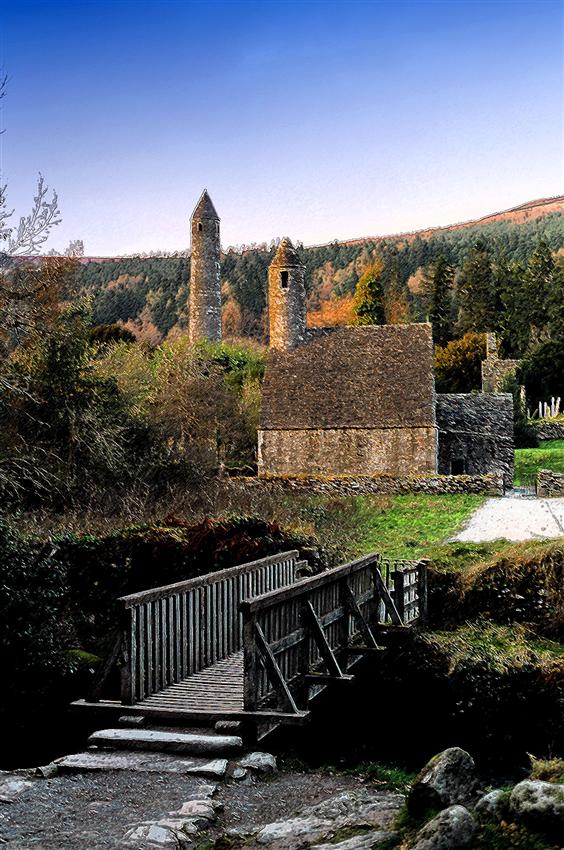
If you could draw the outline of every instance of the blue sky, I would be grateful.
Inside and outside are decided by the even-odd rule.
[[[457,2],[366,2],[362,0],[301,2],[192,2],[188,0],[99,2],[0,2],[0,65],[11,79],[3,104],[0,166],[18,215],[27,211],[39,170],[58,192],[64,219],[48,245],[61,249],[73,238],[82,238],[89,255],[187,247],[189,215],[203,188],[207,187],[221,216],[223,245],[260,242],[285,234],[309,244],[356,236],[384,234],[465,220],[535,198],[563,193],[563,4],[559,2]]]

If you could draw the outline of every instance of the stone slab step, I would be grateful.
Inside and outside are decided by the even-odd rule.
[[[183,753],[196,756],[220,756],[225,757],[241,751],[243,747],[243,741],[239,736],[211,734],[198,734],[178,732],[170,732],[142,729],[121,729],[104,729],[93,733],[88,740],[90,745],[104,748],[148,750]]]
[[[224,758],[208,759],[185,758],[171,754],[156,752],[150,753],[143,751],[114,752],[99,750],[91,750],[58,758],[56,763],[61,772],[105,771],[125,770],[134,772],[163,773],[170,773],[181,774],[213,780],[223,780],[226,776],[228,765],[228,760]],[[208,785],[201,788],[206,789]]]

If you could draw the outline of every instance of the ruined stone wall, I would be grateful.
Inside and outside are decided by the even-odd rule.
[[[536,485],[536,492],[538,496],[545,497],[553,497],[564,496],[564,474],[548,470],[539,470],[537,474]]]
[[[191,260],[189,314],[189,338],[192,343],[203,338],[218,342],[221,338],[221,299],[220,276],[220,244],[219,219],[207,215],[199,216],[197,208],[191,222]]]
[[[393,495],[415,493],[434,495],[461,493],[496,495],[502,495],[504,491],[503,474],[494,472],[481,475],[444,476],[440,475],[395,477],[390,475],[337,477],[263,478],[230,478],[220,482],[222,487],[227,488],[235,503],[243,496],[251,496],[258,492],[266,492],[274,496],[278,493],[282,495],[295,492],[317,495]]]
[[[360,475],[387,474],[399,476],[435,473],[437,469],[437,430],[434,426],[420,427],[362,429],[358,428],[327,429],[263,430],[258,432],[259,476],[330,475]]]
[[[543,421],[541,422],[535,422],[531,423],[536,433],[539,440],[549,440],[564,439],[564,422],[553,422]]]
[[[436,407],[437,423],[439,430],[438,472],[447,475],[459,470],[462,464],[464,474],[477,475],[497,471],[502,472],[506,488],[512,488],[514,467],[513,400],[511,394],[438,394]]]

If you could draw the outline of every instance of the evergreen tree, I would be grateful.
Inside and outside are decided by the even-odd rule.
[[[425,283],[426,296],[428,303],[428,319],[432,325],[433,331],[433,337],[436,344],[443,346],[452,338],[452,290],[454,278],[454,270],[448,263],[444,255],[440,254],[426,278]]]
[[[549,310],[550,298],[553,286],[555,266],[550,248],[545,241],[540,241],[536,249],[529,258],[526,273],[526,292],[530,322],[533,327],[537,332],[537,336],[546,327],[549,317]]]
[[[554,268],[551,291],[549,295],[548,314],[550,337],[555,340],[560,339],[564,339],[564,258],[560,257]]]
[[[366,269],[358,282],[354,298],[353,307],[356,319],[355,323],[359,325],[385,324],[384,286],[382,282],[383,262],[379,260]]]
[[[472,248],[466,260],[463,265],[459,285],[459,293],[461,312],[459,321],[461,330],[483,332],[495,329],[498,318],[498,296],[496,289],[491,258],[486,241],[479,240]]]

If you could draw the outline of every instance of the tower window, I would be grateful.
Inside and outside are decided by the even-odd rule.
[[[202,232],[202,224],[200,221],[198,224],[198,231]]]
[[[285,289],[288,287],[289,277],[289,272],[287,271],[281,271],[280,276],[280,281],[281,287]]]

